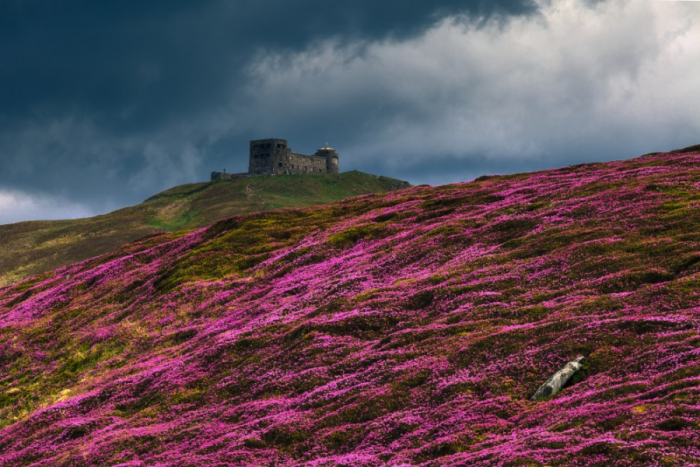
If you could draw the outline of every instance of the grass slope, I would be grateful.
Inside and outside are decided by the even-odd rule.
[[[114,252],[0,289],[0,465],[251,465],[366,466],[389,465],[619,466],[638,465],[686,466],[700,463],[700,153],[679,152],[646,156],[628,161],[584,165],[536,173],[482,178],[470,183],[436,187],[416,187],[381,195],[368,195],[321,207],[240,215],[192,233],[147,238]],[[585,355],[584,368],[561,394],[536,402],[527,400],[543,381],[575,356]]]
[[[362,194],[382,192],[408,186],[408,184],[394,179],[353,171],[337,175],[290,175],[271,177],[256,177],[211,183],[190,184],[176,187],[159,194],[141,204],[91,218],[73,220],[25,222],[0,226],[0,286],[10,284],[26,277],[108,252],[127,243],[156,232],[199,228],[233,215],[273,209],[303,207],[327,203]]]

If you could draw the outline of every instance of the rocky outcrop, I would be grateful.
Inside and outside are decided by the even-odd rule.
[[[549,380],[539,387],[530,400],[535,401],[560,392],[563,387],[571,378],[574,374],[582,368],[581,362],[583,361],[584,357],[580,356],[574,360],[566,364],[566,366],[554,374]]]

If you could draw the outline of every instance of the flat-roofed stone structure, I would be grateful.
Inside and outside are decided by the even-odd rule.
[[[336,150],[327,145],[317,150],[315,154],[309,155],[294,153],[288,145],[287,140],[272,138],[270,139],[254,140],[250,141],[249,158],[249,171],[244,174],[230,174],[225,172],[212,172],[211,181],[229,179],[251,175],[311,174],[339,174],[339,156]]]

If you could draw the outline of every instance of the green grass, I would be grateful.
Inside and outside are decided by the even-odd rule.
[[[175,187],[158,194],[138,205],[118,210],[108,214],[83,219],[52,221],[34,221],[0,226],[0,287],[16,282],[27,277],[112,251],[132,241],[159,232],[173,232],[203,227],[221,219],[242,214],[270,210],[307,207],[331,202],[358,195],[384,192],[409,186],[406,182],[356,171],[339,174],[261,176],[231,180],[189,184]],[[153,238],[153,243],[169,240],[172,236],[165,235]]]

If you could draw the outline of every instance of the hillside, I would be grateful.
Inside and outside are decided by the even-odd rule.
[[[473,182],[436,187],[419,187],[349,199],[326,206],[240,215],[193,232],[149,237],[102,256],[0,288],[0,465],[163,465],[453,466],[476,465],[531,466],[685,466],[700,463],[700,153],[679,151],[618,162],[583,165],[528,174],[482,177]],[[534,403],[528,399],[551,374],[580,354],[584,367],[562,393]]]
[[[189,184],[173,188],[152,197],[144,203],[92,218],[70,220],[25,222],[0,226],[0,287],[27,277],[108,252],[127,243],[157,232],[199,228],[233,215],[273,209],[303,207],[327,203],[362,194],[384,192],[410,185],[398,180],[354,171],[336,175],[290,175],[270,177],[257,177],[210,183]]]

